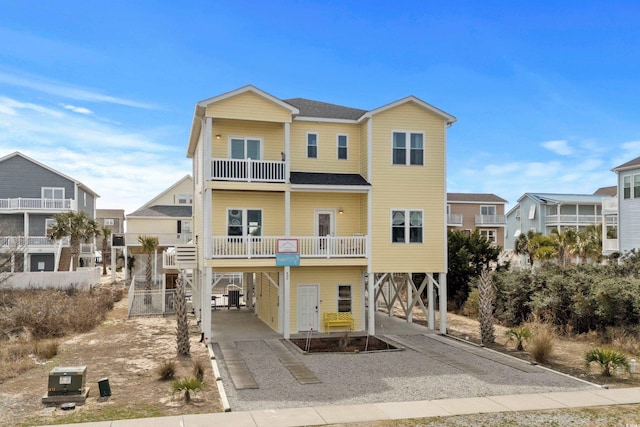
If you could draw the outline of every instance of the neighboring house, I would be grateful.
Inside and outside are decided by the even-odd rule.
[[[192,239],[192,221],[193,181],[191,175],[187,175],[134,212],[126,215],[127,227],[124,240],[127,255],[135,257],[133,273],[134,276],[144,277],[147,257],[143,252],[139,240],[139,236],[158,237],[158,246],[157,255],[153,267],[156,280],[168,280],[167,288],[172,288],[176,275],[174,271],[164,271],[161,256],[163,251],[178,244],[188,244]]]
[[[640,249],[640,156],[611,170],[617,174],[617,199],[608,204],[606,214],[604,218],[608,225],[608,232],[603,234],[603,250],[604,254],[618,252],[622,254],[635,249]],[[616,223],[617,228],[613,230]]]
[[[603,200],[611,200],[611,197],[600,194],[561,194],[539,193],[526,193],[519,198],[517,203],[507,214],[507,223],[505,241],[505,250],[513,250],[515,241],[519,235],[530,231],[539,232],[545,235],[550,235],[553,229],[560,231],[566,228],[572,228],[578,230],[583,229],[589,226],[602,224],[602,214]]]
[[[427,290],[429,327],[435,328],[435,288],[439,288],[441,331],[446,331],[446,176],[446,131],[457,119],[412,95],[369,111],[300,98],[279,99],[251,85],[196,103],[187,153],[193,160],[194,192],[194,231],[198,257],[193,276],[194,308],[200,319],[205,343],[211,336],[211,289],[222,273],[242,274],[246,305],[268,326],[287,337],[294,333],[352,329],[375,333],[374,313],[378,304],[389,305],[400,297],[400,289],[406,289],[404,308],[420,305],[427,314],[419,294]],[[354,320],[337,327],[325,322],[325,313],[338,313]]]
[[[447,227],[451,230],[458,230],[469,232],[477,231],[484,236],[494,244],[503,247],[504,245],[504,230],[506,225],[505,212],[505,206],[508,202],[494,194],[470,193],[447,193]]]
[[[106,253],[103,253],[103,241],[104,237],[102,234],[96,238],[97,251],[100,251],[100,256],[106,258],[108,264],[111,264],[111,257],[112,243],[116,241],[116,246],[123,246],[118,242],[124,242],[125,222],[125,212],[121,209],[96,209],[96,218],[101,230],[105,227],[111,230],[111,234],[107,241],[107,249]]]
[[[96,219],[95,210],[96,200],[99,196],[84,184],[18,152],[0,158],[0,256],[7,257],[12,254],[6,269],[15,272],[29,272],[69,270],[71,258],[68,240],[54,241],[47,238],[47,230],[55,222],[53,215],[64,212],[85,212],[90,219]],[[92,243],[80,245],[80,265],[89,266],[93,264],[95,247]]]

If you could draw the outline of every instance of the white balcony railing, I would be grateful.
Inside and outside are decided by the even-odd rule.
[[[272,161],[245,159],[211,159],[211,179],[216,180],[223,180],[249,182],[255,181],[262,182],[273,182],[284,183],[286,178],[285,175],[285,162],[281,161]]]
[[[191,232],[185,233],[155,233],[150,232],[146,233],[125,233],[125,243],[129,246],[142,246],[138,240],[139,236],[154,237],[158,237],[158,245],[163,247],[189,243],[192,240],[193,236]]]
[[[546,215],[546,222],[547,226],[552,225],[594,225],[602,223],[602,215]]]
[[[48,238],[47,236],[30,236],[26,237],[22,236],[2,236],[0,239],[0,248],[5,249],[9,248],[16,249],[23,249],[29,247],[52,247],[56,245],[56,241]],[[62,246],[69,247],[69,237],[62,238]]]
[[[463,222],[463,216],[459,214],[448,214],[447,217],[447,225],[450,226],[461,226]]]
[[[288,239],[297,239],[300,258],[358,258],[367,257],[367,236],[332,236],[320,237],[306,236],[304,237],[286,237]],[[267,236],[261,237],[214,236],[212,242],[212,250],[213,258],[275,258],[277,251],[277,240],[285,237]]]
[[[602,242],[602,248],[603,252],[614,252],[618,251],[618,239],[603,239]]]
[[[505,215],[475,215],[475,225],[506,225]]]
[[[603,199],[602,202],[602,209],[604,213],[604,211],[613,212],[617,212],[618,208],[618,202],[617,197],[615,198]]]
[[[197,249],[196,245],[177,245],[176,247],[172,247],[164,251],[163,252],[163,269],[181,269],[197,268]]]
[[[10,198],[6,199],[0,199],[0,210],[9,210],[13,211],[30,210],[57,211],[76,210],[76,201],[72,199],[53,199],[31,198]]]

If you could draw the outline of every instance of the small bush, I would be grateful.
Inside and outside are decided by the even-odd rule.
[[[522,325],[508,329],[505,333],[509,338],[509,341],[516,340],[516,350],[520,351],[524,350],[523,344],[526,340],[527,343],[532,338],[533,334],[527,326]]]
[[[196,378],[190,377],[192,378],[183,378],[179,380],[177,379],[172,382],[173,393],[183,393],[183,396],[186,403],[191,403],[191,394],[203,389],[204,383]]]
[[[604,347],[598,347],[588,351],[585,355],[585,367],[589,367],[593,361],[600,365],[602,375],[609,377],[612,376],[614,370],[619,367],[625,368],[628,372],[630,368],[630,363],[626,356],[622,352]]]
[[[473,318],[477,318],[479,311],[479,293],[477,288],[473,288],[469,294],[466,301],[463,306],[462,313],[466,316]]]
[[[59,346],[58,341],[54,340],[38,340],[33,343],[33,354],[38,358],[42,360],[50,359],[54,357],[58,354]]]
[[[530,353],[536,362],[540,363],[544,363],[548,362],[553,350],[555,339],[554,335],[548,327],[539,327],[533,336],[528,347]]]
[[[204,379],[204,373],[206,369],[206,365],[204,361],[201,359],[194,359],[193,362],[192,370],[195,378],[202,382]]]
[[[156,371],[160,380],[165,381],[174,379],[176,373],[177,365],[175,361],[169,359],[163,361],[158,367]]]

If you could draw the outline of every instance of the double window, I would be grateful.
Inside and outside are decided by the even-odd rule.
[[[338,136],[337,134],[337,158],[346,160],[348,157],[348,136],[343,134],[339,134]]]
[[[44,199],[63,200],[65,196],[65,189],[63,188],[51,187],[42,187],[41,192],[43,200]]]
[[[318,134],[316,133],[307,133],[307,158],[314,158],[314,159],[318,157]]]
[[[392,216],[391,220],[392,224],[391,229],[393,243],[422,243],[423,239],[423,212],[420,210],[393,210],[391,216]]]
[[[628,175],[623,177],[623,199],[631,199],[640,198],[640,174],[633,175]]]
[[[177,197],[178,204],[192,204],[192,195],[190,194],[179,194]]]
[[[261,141],[257,138],[252,138],[232,137],[230,140],[231,159],[244,159],[261,160]]]
[[[228,209],[227,213],[227,236],[261,236],[262,230],[262,210],[248,209]]]
[[[393,132],[392,140],[393,152],[393,164],[398,165],[424,165],[424,136],[422,133],[404,132]]]
[[[479,231],[480,235],[484,237],[495,245],[497,242],[497,233],[495,229],[480,229]]]

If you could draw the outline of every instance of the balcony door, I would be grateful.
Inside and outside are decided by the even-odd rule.
[[[244,159],[261,160],[261,142],[259,139],[243,138],[234,138],[236,137],[230,139],[230,150],[232,159]]]
[[[320,209],[315,211],[316,218],[315,223],[316,236],[319,237],[319,248],[321,251],[325,251],[327,246],[327,236],[335,236],[335,210],[324,209],[322,210]]]

